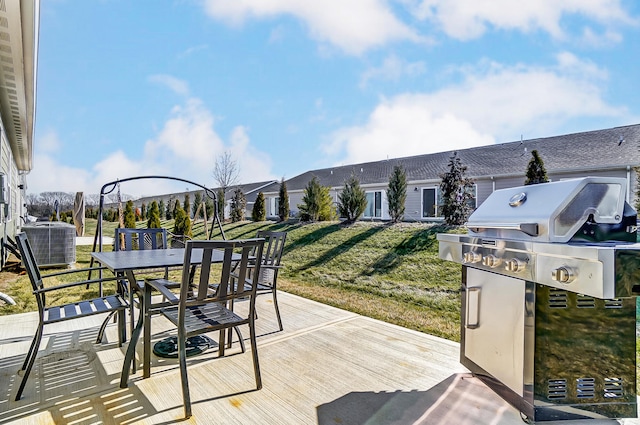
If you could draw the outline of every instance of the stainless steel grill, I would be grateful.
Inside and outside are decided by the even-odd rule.
[[[640,295],[640,246],[637,242],[637,214],[625,201],[626,183],[625,179],[588,177],[579,179],[499,190],[493,193],[469,218],[467,235],[439,234],[440,258],[462,264],[461,362],[503,397],[533,421],[573,419],[637,417],[635,343],[636,295]]]

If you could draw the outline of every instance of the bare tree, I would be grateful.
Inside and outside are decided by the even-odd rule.
[[[28,193],[26,196],[27,209],[28,213],[33,216],[37,216],[37,217],[46,215],[46,206],[43,199],[41,198],[40,194]]]
[[[58,192],[43,192],[41,193],[40,194],[40,198],[45,209],[50,212],[53,211],[55,202],[58,198]]]
[[[40,204],[40,195],[38,194],[33,193],[29,193],[26,195],[26,199],[27,207],[30,211],[36,207]]]
[[[239,177],[239,169],[236,159],[235,161],[229,151],[225,151],[222,155],[218,156],[214,165],[213,176],[217,183],[219,188],[221,188],[226,193],[230,187],[238,183]]]
[[[58,194],[58,198],[61,210],[69,210],[73,209],[73,207],[75,200],[75,194],[70,192],[55,192]]]
[[[106,202],[111,203],[116,203],[125,202],[131,200],[135,200],[135,197],[131,195],[123,193],[118,194],[117,190],[116,192],[110,194],[105,196],[105,198]]]
[[[213,172],[213,176],[217,183],[222,195],[222,199],[224,199],[226,194],[230,187],[238,183],[239,177],[239,168],[236,160],[234,160],[230,152],[226,151],[221,155],[219,155],[216,159]],[[220,218],[224,220],[224,210],[220,210]]]
[[[97,206],[99,205],[100,195],[98,194],[86,194],[85,197],[85,204],[88,206]]]

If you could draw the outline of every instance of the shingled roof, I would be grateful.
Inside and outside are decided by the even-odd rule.
[[[467,175],[474,179],[493,176],[524,175],[533,150],[538,150],[548,174],[587,170],[599,170],[640,166],[640,124],[628,126],[542,138],[483,146],[457,151],[462,163],[467,166]],[[362,185],[386,183],[395,165],[402,165],[405,169],[408,181],[421,181],[438,179],[448,169],[447,164],[454,151],[447,151],[437,153],[340,166],[309,171],[294,177],[286,181],[288,190],[302,190],[315,175],[323,186],[340,187],[353,171]]]
[[[233,198],[235,189],[240,189],[245,196],[248,202],[253,202],[258,195],[260,191],[264,192],[277,191],[279,186],[277,180],[268,180],[270,181],[257,182],[245,184],[235,185],[229,188],[226,194],[226,200]],[[217,188],[213,190],[217,192]]]

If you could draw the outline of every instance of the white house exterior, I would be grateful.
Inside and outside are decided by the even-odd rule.
[[[530,151],[537,150],[544,162],[550,181],[587,176],[604,176],[625,178],[628,184],[627,201],[633,205],[637,188],[636,170],[640,165],[640,124],[628,126],[528,140],[484,146],[456,151],[463,165],[467,166],[467,176],[474,180],[475,203],[477,208],[494,190],[524,185],[526,168],[532,156]],[[449,170],[448,163],[454,151],[445,152],[313,170],[286,180],[292,214],[297,214],[307,184],[315,176],[321,185],[328,186],[335,202],[347,178],[354,172],[370,201],[362,220],[389,220],[386,191],[393,166],[401,165],[406,171],[408,185],[404,219],[408,221],[438,221],[443,219],[439,206],[441,175]],[[269,204],[278,195],[277,187],[273,190],[264,192]],[[278,217],[276,213],[268,218]]]
[[[18,233],[26,215],[25,195],[27,188],[26,176],[33,168],[33,140],[35,116],[36,82],[39,15],[39,0],[12,0],[0,2],[0,211],[2,252],[0,266],[4,266],[8,253],[7,247]]]
[[[474,201],[477,208],[494,190],[524,185],[525,174],[532,150],[537,150],[544,162],[548,177],[552,181],[588,176],[603,176],[624,178],[627,182],[627,200],[631,205],[635,205],[637,188],[637,171],[640,167],[640,124],[628,126],[470,148],[456,151],[463,165],[467,167],[467,176],[474,180]],[[408,183],[404,220],[432,222],[444,220],[439,207],[441,175],[448,171],[452,150],[437,153],[312,170],[286,180],[291,216],[297,216],[307,183],[315,176],[321,185],[329,187],[329,192],[336,205],[345,181],[352,173],[356,175],[367,195],[369,202],[361,220],[390,220],[386,190],[393,167],[399,165],[405,169]],[[226,199],[225,217],[229,217],[230,201],[235,188],[241,189],[247,198],[246,218],[250,218],[253,204],[260,191],[265,195],[267,219],[277,220],[280,182],[272,180],[235,186],[227,192]],[[153,200],[183,200],[186,192],[142,198],[134,202],[137,206],[144,202],[148,205]]]

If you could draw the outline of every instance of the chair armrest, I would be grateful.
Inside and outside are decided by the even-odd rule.
[[[61,289],[74,287],[76,286],[89,285],[91,284],[119,280],[115,277],[110,277],[108,278],[97,279],[78,281],[80,282],[74,282],[48,287],[33,291],[34,294],[43,293],[49,292]]]
[[[166,284],[174,284],[176,283],[165,279],[150,279],[145,281],[145,285],[148,285],[153,288],[159,292],[168,300],[173,303],[179,302],[179,298],[171,291],[167,288]]]
[[[273,265],[261,264],[260,267],[262,269],[271,269],[275,270],[280,269],[284,267],[283,265]],[[254,264],[252,265],[247,265],[247,268],[254,268],[257,266]]]
[[[105,267],[89,267],[91,268],[86,268],[76,269],[66,270],[58,272],[47,274],[41,274],[41,278],[45,278],[58,276],[76,273],[83,272],[97,271],[104,270],[109,270]]]

